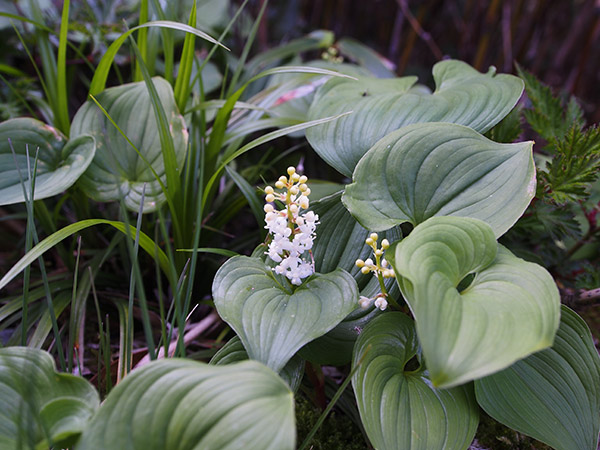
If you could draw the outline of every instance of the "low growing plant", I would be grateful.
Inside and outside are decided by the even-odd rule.
[[[9,175],[0,186],[3,204],[25,203],[28,223],[24,255],[0,280],[2,290],[24,270],[23,294],[8,298],[0,310],[1,329],[11,330],[11,345],[0,349],[0,448],[151,449],[306,449],[336,401],[376,449],[467,449],[475,437],[481,410],[504,425],[558,449],[597,449],[600,424],[600,359],[584,320],[561,302],[561,294],[548,268],[519,256],[527,252],[528,236],[515,237],[513,230],[533,225],[524,221],[542,201],[552,212],[568,208],[597,188],[598,148],[596,128],[586,130],[575,105],[567,107],[567,116],[578,120],[561,131],[551,121],[564,110],[530,75],[522,72],[534,108],[524,116],[549,143],[548,162],[536,171],[532,141],[520,142],[519,102],[525,86],[523,79],[491,70],[484,74],[457,60],[441,61],[433,67],[434,91],[416,83],[416,77],[378,79],[363,68],[340,63],[336,50],[326,51],[329,61],[299,66],[281,66],[254,73],[256,67],[302,50],[328,48],[331,35],[309,36],[261,60],[240,61],[222,99],[205,100],[201,80],[192,80],[192,65],[200,75],[205,67],[194,55],[194,35],[223,48],[223,44],[196,29],[195,1],[187,25],[167,20],[157,1],[158,21],[146,23],[148,3],[142,1],[139,29],[165,28],[166,49],[173,29],[187,32],[176,78],[167,63],[165,77],[151,77],[144,32],[130,45],[136,57],[134,82],[106,88],[108,73],[117,51],[135,29],[128,30],[109,47],[90,82],[89,97],[70,122],[63,102],[67,28],[60,32],[58,97],[52,98],[55,126],[27,117],[0,123],[0,162]],[[304,134],[315,154],[352,182],[341,184],[312,182],[299,163],[276,175],[280,161],[243,166],[250,149],[289,134]],[[97,225],[108,225],[121,232],[88,260],[86,276],[79,275],[80,248],[67,279],[47,276],[41,255],[75,233]],[[187,344],[201,333],[187,328],[201,281],[212,283],[206,316],[222,319],[235,334],[207,363],[184,358]],[[55,359],[41,349],[51,332],[61,371],[82,372],[85,308],[90,293],[96,309],[99,341],[98,360],[104,360],[104,403],[95,388],[82,377],[56,372]],[[209,243],[246,203],[257,219],[263,240],[248,257]],[[112,357],[109,318],[101,315],[95,280],[105,289],[126,286],[126,298],[113,301],[119,317],[119,346],[114,389],[111,376]],[[294,399],[313,395],[325,411],[301,444],[297,442]],[[79,220],[61,228],[44,201],[66,190]],[[134,315],[141,317],[147,355],[135,370]],[[126,282],[99,269],[115,254],[128,266]],[[242,101],[248,85],[268,76],[276,76],[257,94]],[[199,260],[201,252],[229,257],[212,276],[208,259]],[[41,284],[30,283],[30,264],[40,257]],[[340,376],[339,387],[324,382],[324,365]],[[147,280],[156,281],[157,306],[149,305]],[[244,144],[250,132],[274,127],[278,129]],[[48,237],[39,241],[34,218],[47,227]],[[154,261],[153,277],[139,267],[143,261]],[[82,218],[92,210],[107,216]],[[68,23],[69,1],[62,12]],[[70,317],[59,320],[68,305]],[[217,107],[213,120],[205,112]],[[138,255],[140,246],[150,257]]]

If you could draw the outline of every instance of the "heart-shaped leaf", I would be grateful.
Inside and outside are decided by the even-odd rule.
[[[166,199],[152,169],[164,184],[166,177],[157,122],[145,82],[137,82],[107,89],[97,95],[96,99],[133,144],[135,149],[127,141],[94,102],[89,100],[79,109],[74,118],[71,128],[71,135],[90,134],[96,139],[97,151],[92,163],[80,180],[80,186],[89,196],[98,201],[115,201],[123,198],[126,206],[133,211],[138,211],[144,185],[146,184],[143,212],[149,212],[154,210]],[[175,150],[177,167],[182,168],[187,148],[187,132],[185,123],[177,108],[171,85],[162,78],[154,77],[153,82],[169,122]]]
[[[521,216],[535,194],[535,168],[532,156],[532,142],[509,144],[497,144],[465,126],[443,123],[427,123],[411,125],[391,133],[373,146],[356,167],[353,178],[354,182],[346,187],[342,200],[351,213],[365,228],[376,231],[385,230],[407,221],[416,225],[433,216],[453,216],[472,217],[488,222],[497,237],[503,235]]]
[[[92,161],[95,151],[94,139],[90,136],[84,136],[68,141],[60,131],[32,118],[17,118],[0,123],[0,205],[6,205],[25,201],[19,171],[24,182],[29,198],[30,190],[28,166],[33,171],[37,151],[38,158],[35,176],[35,186],[34,199],[38,200],[59,194],[72,186],[85,171]]]
[[[87,425],[88,421],[99,405],[99,396],[91,384],[84,379],[68,374],[56,373],[53,358],[44,351],[25,347],[9,347],[0,349],[0,449],[28,449],[47,448],[54,446],[61,448],[71,445]]]
[[[213,366],[189,360],[170,359],[150,363],[128,375],[109,395],[82,436],[76,450],[118,449],[123,450],[143,449],[148,450],[236,449],[255,448],[276,450],[293,449],[295,445],[294,408],[293,395],[283,380],[265,366],[254,361],[247,361],[225,366]]]
[[[437,87],[433,95],[422,89],[410,89],[416,80],[415,76],[396,79],[361,78],[357,81],[337,79],[328,81],[319,91],[309,111],[309,119],[328,117],[347,111],[355,111],[350,115],[330,123],[314,127],[306,131],[307,138],[314,149],[326,162],[346,176],[351,176],[358,161],[377,141],[389,133],[409,124],[427,122],[449,122],[465,125],[481,133],[486,132],[507,115],[517,102],[523,92],[523,81],[511,75],[497,75],[491,70],[486,74],[482,74],[462,61],[448,60],[437,63],[433,68],[433,76]]]
[[[406,365],[418,354],[418,342],[412,320],[400,312],[390,312],[373,319],[358,338],[353,359],[353,366],[360,364],[352,379],[362,422],[373,447],[382,450],[395,450],[466,449],[474,437],[478,423],[478,408],[470,384],[449,389],[437,389],[433,387],[423,367],[410,367]]]
[[[316,274],[299,286],[293,288],[284,277],[275,276],[270,267],[257,258],[239,256],[230,259],[218,270],[213,282],[213,296],[215,305],[220,316],[231,326],[242,341],[251,359],[260,361],[279,372],[298,350],[307,343],[323,335],[334,327],[355,308],[358,300],[358,289],[351,275],[340,269],[328,274]]]
[[[553,346],[517,362],[507,369],[476,381],[475,389],[478,402],[489,415],[503,424],[546,443],[554,448],[562,450],[597,450],[600,427],[600,360],[587,325],[577,314],[565,306],[562,306],[561,322]]]
[[[417,226],[408,237],[388,250],[388,258],[395,270],[400,288],[415,317],[417,331],[431,379],[436,386],[445,387],[457,385],[504,369],[516,361],[552,344],[559,321],[559,293],[550,274],[541,266],[521,260],[495,241],[491,228],[481,220],[455,217],[434,217]],[[457,287],[469,273],[475,275],[470,285],[460,293]]]
[[[227,365],[237,362],[244,361],[249,359],[248,355],[239,337],[234,336],[213,356],[209,363],[213,365]],[[283,378],[293,392],[297,391],[301,383],[304,371],[305,361],[296,354],[286,365],[281,371],[279,375]]]

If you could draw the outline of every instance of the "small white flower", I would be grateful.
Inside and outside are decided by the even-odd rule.
[[[375,300],[374,305],[382,311],[386,309],[388,305],[388,302],[382,297],[380,297]]]

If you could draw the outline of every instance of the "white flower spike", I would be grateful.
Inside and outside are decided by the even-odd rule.
[[[284,275],[295,285],[300,285],[303,279],[308,277],[314,273],[314,264],[304,259],[305,253],[310,253],[315,235],[315,231],[319,217],[311,211],[302,214],[302,210],[308,209],[310,189],[306,186],[307,176],[297,174],[295,167],[290,167],[286,170],[289,177],[281,176],[275,184],[275,188],[286,190],[278,194],[272,186],[265,187],[265,199],[267,203],[264,208],[266,228],[273,237],[266,253],[271,259],[279,264],[273,269],[276,273]],[[285,203],[282,210],[277,210],[273,203],[277,199]]]

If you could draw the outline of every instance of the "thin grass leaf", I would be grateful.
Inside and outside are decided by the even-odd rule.
[[[144,27],[138,30],[137,37],[137,44],[140,51],[141,57],[142,60],[147,63],[148,61],[148,28]],[[139,19],[138,24],[141,25],[148,22],[148,0],[141,0],[140,4],[139,15]],[[136,61],[134,80],[135,82],[142,81],[143,78],[141,73],[141,69],[138,61]]]
[[[3,288],[28,266],[39,257],[58,243],[70,236],[84,229],[101,224],[109,225],[126,234],[126,225],[122,222],[103,219],[87,219],[69,225],[59,230],[41,241],[21,258],[0,280],[0,289]],[[140,231],[140,245],[150,256],[154,256],[156,244],[153,240],[144,233]],[[158,250],[159,263],[161,268],[165,274],[169,275],[170,267],[169,261],[162,249]],[[136,228],[129,225],[130,232],[134,232]]]
[[[174,56],[174,41],[171,32],[167,29],[162,28],[160,31],[163,45],[163,54],[165,79],[172,85],[173,78]],[[158,17],[162,22],[168,19],[163,10],[159,0],[153,0],[153,6]]]
[[[195,248],[178,249],[175,251],[182,252],[187,252],[208,253],[215,254],[224,256],[229,257],[238,256],[238,253],[227,249],[215,248],[202,247],[193,249]]]
[[[179,67],[177,78],[175,83],[174,92],[176,103],[180,111],[184,111],[186,106],[189,95],[191,89],[190,82],[194,58],[195,34],[187,33],[185,37]],[[196,26],[196,12],[197,14],[196,0],[193,0],[193,2],[189,17],[188,24],[191,28]]]
[[[132,40],[132,44],[135,54],[139,61],[141,71],[151,100],[157,123],[161,146],[161,152],[165,169],[166,181],[166,190],[163,191],[167,199],[170,199],[169,203],[174,229],[176,243],[182,242],[182,235],[178,218],[183,215],[183,197],[181,194],[181,179],[172,135],[171,135],[169,123],[163,106],[155,86],[146,66],[141,57],[135,41]]]
[[[67,38],[69,23],[69,14],[70,0],[64,0],[63,6],[59,39],[57,65],[56,108],[56,115],[55,120],[57,127],[67,136],[69,136],[70,127],[70,123],[68,107],[68,98],[66,74],[66,60]]]
[[[240,190],[246,199],[258,224],[262,224],[264,219],[263,202],[258,198],[256,189],[249,184],[244,177],[239,174],[239,173],[229,166],[226,166],[226,170],[228,174]],[[262,241],[266,236],[266,230],[264,227],[260,227],[261,239]]]
[[[230,97],[237,84],[239,78],[244,67],[258,30],[260,24],[268,4],[268,0],[264,0],[262,3],[261,8],[253,24],[250,32],[247,38],[241,55],[237,63],[237,65],[232,77],[226,97]]]
[[[211,190],[214,184],[219,178],[226,165],[228,164],[239,156],[256,147],[262,144],[283,136],[317,125],[329,122],[352,113],[352,110],[335,116],[319,119],[288,127],[268,133],[248,143],[228,157],[223,160],[207,183],[204,194],[203,205],[206,205],[208,194]]]
[[[92,95],[96,95],[105,89],[106,81],[114,59],[118,51],[127,38],[135,31],[141,28],[148,27],[157,27],[178,30],[194,34],[199,37],[208,41],[227,50],[230,50],[219,42],[207,34],[201,31],[184,24],[165,20],[166,21],[153,21],[131,28],[125,32],[109,46],[97,67],[91,82],[89,92]]]

